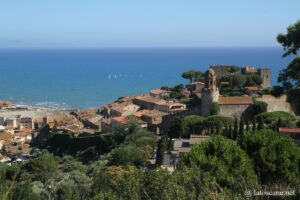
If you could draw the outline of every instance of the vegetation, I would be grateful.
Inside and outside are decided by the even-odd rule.
[[[281,111],[276,111],[272,112],[268,112],[262,113],[256,116],[256,119],[262,118],[263,122],[267,124],[275,123],[276,122],[280,119],[284,119],[285,121],[289,121],[291,122],[296,120],[296,118],[292,115],[289,113]]]
[[[214,102],[213,102],[211,106],[210,113],[211,115],[215,115],[219,114],[220,107],[218,103]]]
[[[252,107],[252,111],[253,115],[252,119],[255,116],[260,114],[263,113],[267,112],[267,110],[268,104],[262,101],[258,101],[254,99],[254,103]]]
[[[257,184],[257,178],[254,172],[252,164],[246,153],[234,142],[230,140],[226,139],[221,136],[215,136],[212,140],[208,141],[195,146],[187,155],[182,157],[180,165],[191,167],[195,167],[206,176],[215,177],[215,181],[217,185],[224,189],[236,190],[240,192],[244,191],[244,185],[255,187]]]
[[[239,145],[240,143],[241,148],[245,150],[254,163],[254,168],[261,181],[262,184],[277,185],[275,184],[287,186],[291,184],[296,188],[299,188],[300,180],[300,149],[289,139],[285,137],[281,136],[276,132],[269,130],[264,129],[262,130],[244,134],[238,140]]]
[[[188,79],[190,82],[191,84],[194,81],[198,81],[200,78],[200,80],[203,79],[203,73],[200,71],[194,70],[190,70],[186,72],[185,71],[182,75],[182,78]]]
[[[291,102],[294,104],[294,107],[299,114],[300,112],[300,77],[300,58],[297,54],[299,50],[300,46],[300,21],[299,21],[294,24],[288,27],[287,29],[287,33],[285,34],[279,34],[277,37],[278,42],[284,47],[284,51],[283,57],[285,57],[291,55],[296,55],[296,56],[292,61],[286,68],[281,71],[278,77],[278,82],[282,83],[282,86],[285,92],[288,94],[289,100]]]

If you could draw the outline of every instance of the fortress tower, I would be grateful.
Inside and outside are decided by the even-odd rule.
[[[201,94],[202,97],[201,102],[201,113],[203,116],[207,116],[210,114],[211,106],[213,102],[219,102],[219,90],[217,86],[216,75],[213,69],[210,69],[206,72],[205,77],[205,88],[202,89]]]
[[[269,68],[261,68],[260,71],[260,75],[262,79],[262,83],[261,86],[263,89],[268,88],[272,87],[271,86],[271,69]]]

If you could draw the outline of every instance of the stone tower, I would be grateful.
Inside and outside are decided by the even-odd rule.
[[[263,89],[268,88],[272,87],[271,86],[271,69],[269,68],[261,68],[260,71],[260,75],[262,79],[262,83],[261,86]]]
[[[219,102],[219,90],[217,86],[216,75],[213,69],[210,69],[206,72],[205,77],[205,88],[202,89],[201,94],[201,114],[204,116],[208,116],[210,113],[211,108],[211,104],[214,102]]]

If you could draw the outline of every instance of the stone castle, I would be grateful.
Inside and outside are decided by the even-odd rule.
[[[222,66],[211,66],[205,74],[205,87],[201,91],[201,115],[206,116],[210,115],[211,113],[212,104],[215,102],[219,105],[219,114],[223,116],[240,118],[242,116],[252,112],[252,105],[254,104],[252,96],[247,95],[241,96],[221,96],[217,83],[217,78],[225,75],[230,73],[226,67]],[[268,105],[268,111],[283,111],[291,113],[294,113],[292,108],[290,104],[286,100],[286,96],[282,96],[281,98],[276,98],[270,95],[264,95],[256,99],[259,101],[265,101]],[[261,76],[262,80],[261,89],[271,88],[271,69],[267,68],[262,69],[258,69],[253,67],[246,67],[241,69],[240,73],[245,74],[256,74]]]

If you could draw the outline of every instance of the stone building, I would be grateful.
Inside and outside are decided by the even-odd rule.
[[[210,68],[206,73],[205,80],[205,87],[202,91],[201,108],[201,115],[206,116],[210,115],[213,102],[219,104],[220,110],[219,109],[219,114],[223,116],[233,117],[237,117],[239,118],[242,114],[246,112],[253,103],[252,98],[249,96],[238,96],[230,97],[220,96],[216,81],[216,74],[213,69]]]
[[[220,110],[219,111],[220,115],[235,118],[240,118],[243,114],[247,114],[247,111],[251,112],[251,106],[253,103],[252,97],[250,96],[230,96],[226,97],[220,96],[219,98],[219,102],[218,102]]]
[[[207,116],[210,115],[211,107],[212,103],[214,102],[218,103],[219,101],[219,90],[217,86],[216,77],[216,75],[213,69],[210,68],[206,73],[205,77],[205,88],[202,89],[201,96],[201,113],[203,116]]]

